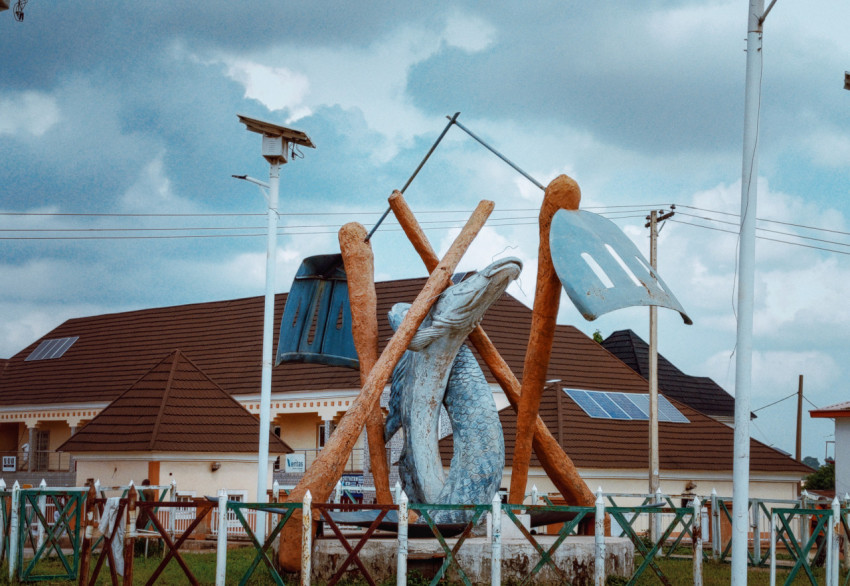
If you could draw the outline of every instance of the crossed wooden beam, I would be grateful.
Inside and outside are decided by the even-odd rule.
[[[316,502],[326,502],[343,472],[348,457],[365,425],[367,430],[372,468],[379,503],[392,503],[386,459],[384,455],[383,418],[380,409],[380,396],[395,366],[440,293],[450,285],[455,268],[494,208],[493,201],[481,201],[441,261],[435,252],[400,192],[395,191],[389,199],[390,206],[406,234],[428,269],[430,276],[380,357],[377,352],[377,320],[373,257],[364,227],[356,223],[345,224],[339,234],[340,246],[348,277],[353,335],[361,366],[361,391],[341,420],[317,458],[288,497],[286,502],[301,502],[308,489]],[[568,503],[590,507],[596,498],[578,474],[575,466],[537,414],[550,357],[561,286],[552,264],[549,248],[549,230],[553,214],[559,209],[578,209],[580,191],[575,181],[561,174],[546,189],[540,215],[540,243],[538,273],[531,332],[526,354],[522,386],[480,325],[468,337],[501,387],[518,416],[509,502],[520,504],[523,500],[532,448],[549,477]],[[300,523],[290,521],[281,532],[279,561],[283,569],[296,572],[300,566]]]

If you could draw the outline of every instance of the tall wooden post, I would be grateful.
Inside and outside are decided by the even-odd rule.
[[[368,376],[378,359],[378,341],[377,298],[374,282],[374,258],[365,227],[358,223],[352,222],[345,225],[339,230],[339,241],[347,278],[352,319],[352,333],[359,360],[361,385],[365,385]],[[384,435],[384,420],[379,401],[366,419],[366,425],[371,469],[375,485],[377,502],[381,504],[392,504]]]
[[[509,502],[520,505],[524,498],[534,435],[533,430],[537,415],[550,360],[562,285],[552,262],[549,241],[552,218],[559,209],[578,210],[581,196],[578,184],[566,175],[559,175],[547,186],[539,216],[539,238],[537,283],[534,302],[531,328],[524,365],[521,393],[517,414],[517,425],[509,497]]]

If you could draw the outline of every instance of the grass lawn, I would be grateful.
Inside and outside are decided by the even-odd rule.
[[[216,553],[180,553],[200,583],[212,585],[215,581]],[[253,560],[254,550],[247,548],[229,550],[226,584],[238,584]],[[692,564],[690,560],[660,560],[659,565],[672,584],[677,585],[692,584]],[[703,581],[706,586],[729,585],[731,578],[731,566],[726,563],[705,562],[703,566]],[[137,557],[134,561],[134,584],[143,584],[148,580],[162,559],[161,555],[147,558]],[[171,585],[183,585],[188,583],[182,570],[176,560],[172,559],[158,579],[156,584]],[[749,569],[748,584],[756,586],[770,584],[769,569]],[[262,563],[248,584],[259,585],[274,584]],[[640,585],[661,584],[651,569],[647,569],[638,581]],[[47,574],[58,572],[62,565],[54,561],[49,566],[45,563],[38,573]],[[428,585],[429,581],[412,573],[407,580],[410,586]],[[97,585],[111,585],[108,569],[103,567]],[[799,571],[793,584],[810,584],[804,571]],[[8,570],[5,564],[0,569],[0,584],[8,584]],[[777,583],[783,585],[788,569],[779,569],[777,573]],[[339,583],[348,586],[366,585],[366,580],[349,580]],[[37,583],[47,585],[68,585],[74,582],[53,580]],[[819,584],[824,584],[824,570],[819,568],[815,574]],[[298,575],[286,576],[286,584],[298,584]],[[607,582],[611,585],[626,584],[625,580],[613,577]],[[393,580],[384,583],[388,586],[394,584]],[[97,561],[93,557],[92,568]],[[640,562],[636,558],[636,567]]]

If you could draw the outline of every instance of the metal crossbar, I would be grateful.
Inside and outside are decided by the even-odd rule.
[[[689,526],[694,520],[686,521],[685,517],[692,512],[690,508],[662,508],[657,505],[638,507],[607,507],[606,512],[625,530],[626,534],[643,558],[643,562],[632,576],[628,584],[636,584],[638,579],[647,568],[651,568],[662,583],[669,586],[671,583],[654,560],[659,551],[663,551],[663,545],[670,536],[677,525],[681,523],[683,527]],[[626,520],[625,515],[630,513],[637,517],[638,513],[653,511],[657,513],[674,513],[674,518],[660,536],[658,541],[648,548],[645,542],[636,532],[630,522]]]
[[[449,568],[453,566],[465,585],[470,586],[472,583],[457,561],[457,553],[463,544],[470,535],[483,514],[490,510],[490,505],[443,505],[411,503],[408,508],[417,512],[426,522],[438,541],[446,556],[440,568],[429,586],[436,586],[446,574]],[[453,548],[449,547],[430,513],[442,510],[451,511],[471,511],[472,515],[465,528],[458,538]]]
[[[76,579],[79,566],[80,527],[85,493],[38,489],[21,490],[19,545],[20,573],[19,578],[23,581],[35,581],[61,579],[72,580]],[[38,563],[55,554],[64,571],[63,573],[37,574]],[[68,535],[73,552],[70,557],[62,551],[60,540],[64,533]],[[23,565],[23,549],[28,536],[33,555],[27,566]],[[42,508],[46,508],[48,501],[55,507],[56,512],[53,521],[49,522]],[[40,536],[36,541],[31,530],[33,523],[38,529],[36,534]]]
[[[112,544],[122,525],[122,519],[124,518],[127,505],[127,499],[120,499],[116,515],[116,521],[113,526],[112,530],[109,534],[105,534],[95,543],[91,546],[91,552],[95,551],[97,545],[102,544],[101,554],[90,576],[80,576],[80,583],[92,586],[96,583],[105,561],[108,560],[112,586],[116,586],[120,583],[115,568],[115,560],[112,548]],[[106,499],[95,499],[94,504],[96,510],[99,518],[102,517]]]
[[[194,499],[192,506],[195,507],[196,514],[195,518],[181,535],[173,542],[167,531],[162,525],[156,515],[149,515],[150,520],[162,539],[168,551],[147,582],[146,586],[154,584],[159,576],[168,564],[172,558],[176,559],[190,583],[194,585],[200,584],[179,553],[179,549],[182,545],[191,535],[204,518],[215,508],[216,503],[201,499]],[[161,502],[155,503],[137,502],[136,506],[140,508],[151,508],[158,507],[167,508],[186,507],[189,502]]]
[[[259,566],[260,562],[264,563],[269,572],[271,578],[277,586],[285,586],[284,580],[278,573],[274,563],[269,557],[267,553],[272,547],[283,527],[290,519],[295,511],[302,508],[302,503],[275,503],[266,505],[262,504],[235,502],[237,501],[227,501],[227,510],[232,511],[244,529],[257,553],[238,584],[244,586],[249,580]],[[279,518],[262,544],[258,540],[243,512],[241,512],[245,509],[275,513]],[[287,511],[280,515],[281,510]]]
[[[828,545],[826,539],[822,539],[818,545],[818,538],[821,534],[826,535],[826,523],[832,519],[832,511],[828,509],[772,509],[779,521],[779,525],[784,531],[788,539],[783,540],[791,556],[795,563],[786,580],[786,584],[792,582],[800,569],[804,570],[812,584],[818,584],[807,556],[814,546],[816,545],[814,559],[817,559],[823,549]],[[809,537],[803,545],[796,539],[790,526],[791,518],[800,515],[809,515],[817,520],[811,532]]]
[[[343,562],[328,582],[328,586],[332,586],[338,582],[350,564],[356,564],[364,578],[370,585],[375,586],[375,581],[359,557],[359,552],[379,526],[381,522],[390,510],[398,510],[398,505],[356,505],[356,510],[376,510],[380,511],[367,530],[354,547],[348,541],[333,518],[334,509],[339,509],[338,504],[321,503],[312,505],[319,513],[322,520],[326,521],[341,544],[348,553],[348,557]]]
[[[558,506],[527,506],[508,504],[502,504],[502,510],[513,522],[529,543],[533,546],[540,556],[539,561],[520,584],[530,583],[534,576],[543,570],[547,565],[553,569],[562,583],[568,583],[568,578],[561,568],[554,561],[553,556],[556,551],[566,539],[588,514],[593,512],[593,509],[586,507]],[[515,513],[519,510],[542,512],[571,512],[576,513],[574,518],[564,523],[557,538],[548,550],[544,549],[535,538],[524,526]]]

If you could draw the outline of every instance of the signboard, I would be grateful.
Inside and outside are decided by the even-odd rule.
[[[284,472],[289,473],[304,473],[306,469],[306,454],[287,454],[285,457],[285,467]]]
[[[2,456],[2,472],[12,472],[16,471],[17,466],[16,465],[16,456]]]
[[[364,485],[364,478],[362,474],[343,474],[341,478],[341,484],[343,488],[347,489],[358,488],[362,488]]]

